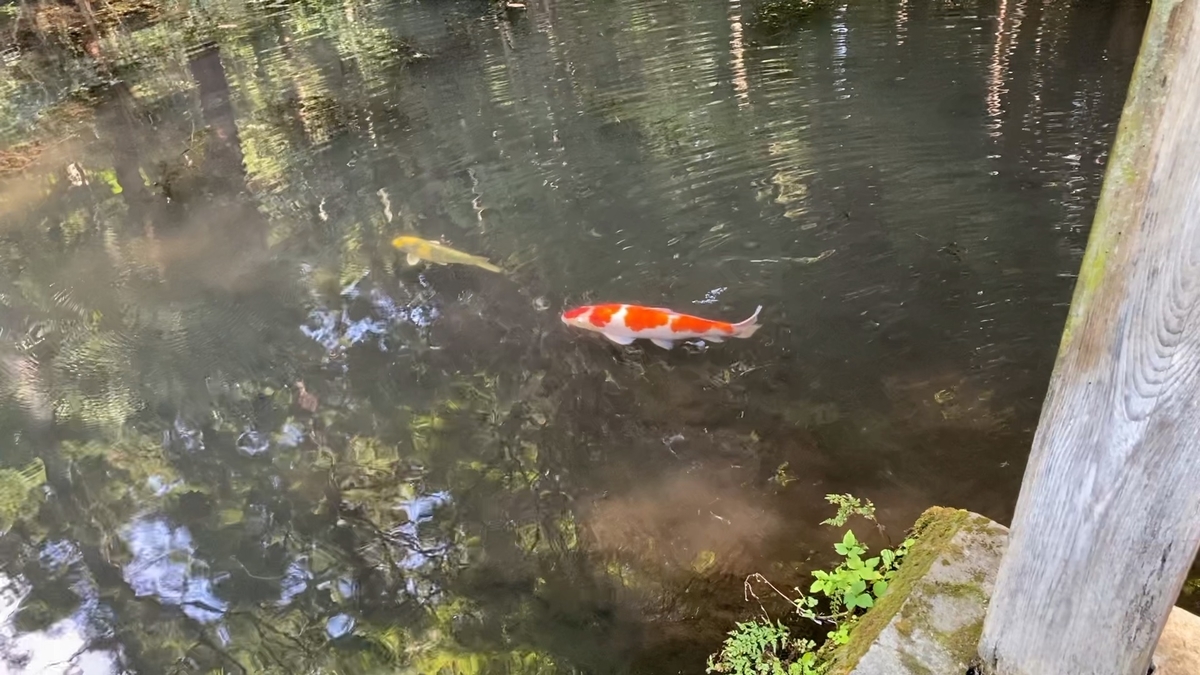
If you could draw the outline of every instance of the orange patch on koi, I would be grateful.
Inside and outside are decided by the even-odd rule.
[[[587,311],[588,307],[584,306],[582,307],[578,307],[567,311],[563,313],[562,317],[565,319],[572,319],[577,317],[581,315]]]
[[[603,327],[609,324],[614,313],[620,309],[620,305],[613,305],[600,305],[594,306],[588,319],[590,323],[598,327]]]
[[[733,328],[730,324],[723,322],[716,322],[688,315],[680,315],[676,316],[671,322],[670,326],[672,331],[678,333],[697,333],[702,334],[713,330],[717,330],[728,333],[733,333]]]
[[[624,322],[627,328],[634,331],[640,331],[654,328],[665,325],[669,322],[669,314],[660,310],[635,306],[625,306]]]

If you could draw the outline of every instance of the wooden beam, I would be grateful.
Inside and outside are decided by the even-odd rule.
[[[1146,675],[1155,645],[1200,544],[1200,0],[1154,0],[1054,370],[1015,513],[1008,552],[1002,563],[978,648],[984,671],[993,675]]]

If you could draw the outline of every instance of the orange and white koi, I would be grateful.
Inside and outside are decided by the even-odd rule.
[[[751,317],[738,323],[716,321],[679,313],[669,309],[623,304],[601,304],[576,307],[563,312],[560,319],[567,325],[599,333],[616,344],[627,345],[638,339],[647,339],[663,349],[673,349],[677,340],[700,339],[710,342],[722,342],[727,338],[750,338],[761,326],[756,322],[763,306],[758,307]]]

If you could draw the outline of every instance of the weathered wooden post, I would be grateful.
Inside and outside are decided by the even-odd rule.
[[[1200,0],[1154,0],[1042,415],[1014,517],[1010,541],[990,603],[979,648],[985,671],[993,675],[1145,675],[1160,633],[1200,543]]]

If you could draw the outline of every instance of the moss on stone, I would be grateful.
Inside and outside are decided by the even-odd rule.
[[[967,531],[974,533],[985,533],[991,531],[995,524],[987,517],[976,514],[969,519],[968,524]]]
[[[908,599],[901,609],[899,620],[908,623],[908,629],[904,634],[911,639],[917,631],[926,639],[932,639],[941,645],[947,653],[964,665],[969,664],[974,658],[982,631],[983,617],[954,631],[946,632],[935,629],[930,616],[932,608],[929,602],[922,597]],[[956,598],[971,598],[986,606],[989,598],[978,583],[925,582],[929,596]]]
[[[961,583],[937,582],[930,585],[935,590],[938,595],[957,598],[964,598],[971,597],[986,602],[988,597],[981,587],[979,581],[973,581]]]
[[[910,675],[933,675],[935,674],[916,657],[906,651],[901,651],[900,656],[901,664]]]
[[[983,617],[951,633],[931,632],[947,649],[950,653],[965,664],[969,664],[975,658],[983,628]]]
[[[955,553],[947,550],[951,540],[967,521],[970,515],[966,510],[932,507],[920,515],[909,535],[917,540],[911,547],[887,592],[854,626],[849,643],[833,652],[829,661],[828,675],[844,675],[852,670],[885,628],[905,605],[914,584],[924,578],[935,560],[944,553]],[[922,617],[913,616],[911,626],[920,626]],[[920,608],[909,607],[904,617]]]

